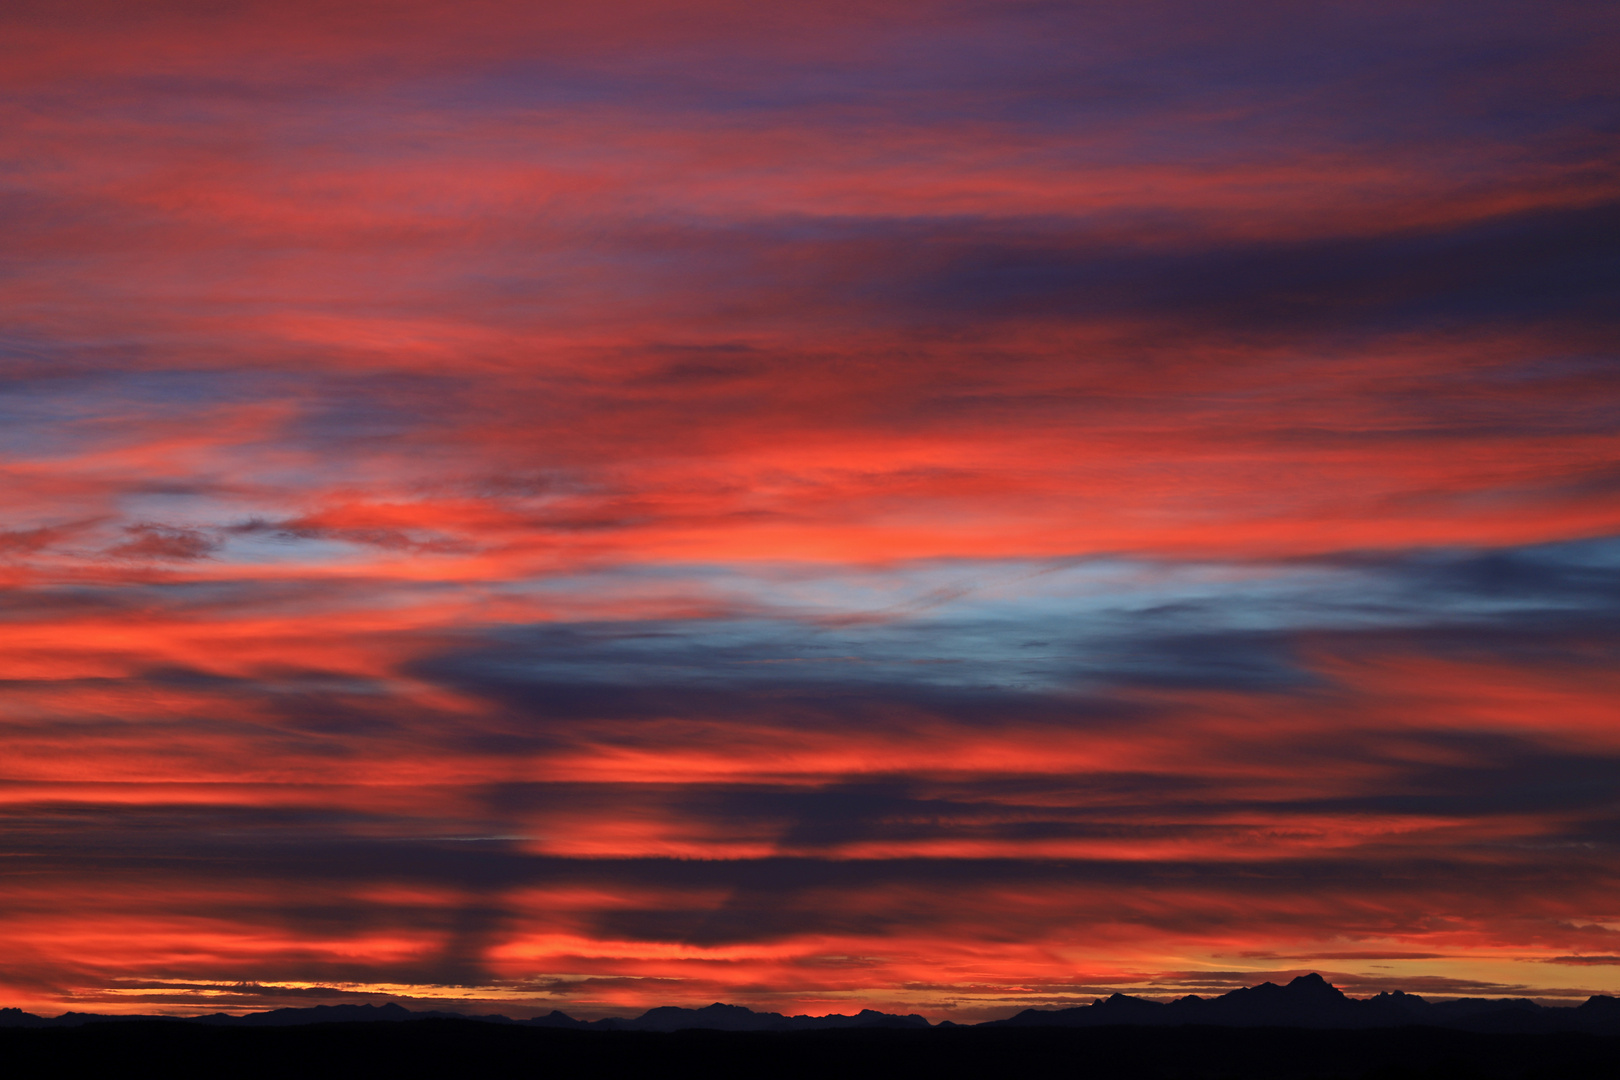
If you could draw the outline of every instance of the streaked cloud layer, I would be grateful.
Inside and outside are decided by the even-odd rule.
[[[5,1004],[174,1012],[385,995],[587,1015],[722,1000],[800,1013],[867,1005],[974,1019],[1119,988],[1172,994],[1321,969],[1347,989],[1562,996],[1620,989],[1620,424],[1616,12],[1597,2],[1270,5],[970,3],[551,5],[14,3],[3,20],[0,310],[0,810],[5,816]]]

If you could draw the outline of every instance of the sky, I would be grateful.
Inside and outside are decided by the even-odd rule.
[[[1513,995],[1569,1004],[1620,985],[1620,7],[1598,0],[1104,3],[1045,0],[262,2],[10,0],[0,24],[0,1003],[39,1011],[190,1013],[346,1002],[591,1017],[721,1001],[794,1014],[889,1010],[971,1022],[1123,991],[1164,998],[1320,972],[1351,994]]]

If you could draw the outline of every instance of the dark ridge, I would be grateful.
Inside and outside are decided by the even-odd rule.
[[[1060,1010],[1029,1009],[1010,1018],[981,1025],[987,1027],[1097,1027],[1122,1025],[1164,1027],[1202,1026],[1325,1029],[1376,1029],[1416,1025],[1480,1032],[1526,1033],[1581,1032],[1597,1035],[1620,1035],[1620,999],[1596,995],[1578,1007],[1543,1006],[1525,999],[1469,999],[1432,1003],[1417,995],[1389,991],[1367,999],[1351,999],[1314,972],[1281,986],[1268,982],[1208,999],[1192,995],[1166,1003],[1119,994],[1086,1006]]]
[[[285,1008],[239,1016],[222,1013],[191,1017],[98,1014],[71,1012],[49,1019],[12,1008],[0,1009],[0,1028],[74,1028],[86,1025],[148,1023],[251,1028],[414,1021],[446,1019],[519,1026],[584,1030],[670,1032],[692,1030],[776,1032],[861,1028],[930,1028],[929,1021],[918,1015],[894,1015],[867,1009],[855,1015],[787,1016],[772,1012],[756,1012],[745,1007],[718,1003],[696,1009],[666,1006],[653,1008],[634,1018],[610,1018],[594,1021],[577,1020],[560,1011],[526,1020],[515,1020],[499,1014],[473,1016],[443,1011],[411,1011],[396,1004],[324,1005],[302,1008]]]
[[[1420,996],[1396,991],[1365,999],[1351,999],[1314,972],[1281,986],[1268,982],[1208,999],[1193,995],[1165,1003],[1118,993],[1086,1006],[1056,1010],[1029,1009],[1009,1018],[976,1025],[980,1028],[1220,1027],[1224,1028],[1371,1029],[1419,1026],[1485,1033],[1577,1033],[1620,1037],[1620,999],[1598,994],[1579,1006],[1544,1006],[1530,1000],[1469,998],[1433,1003]],[[0,1009],[0,1028],[70,1028],[91,1025],[146,1023],[256,1028],[436,1020],[456,1020],[517,1027],[626,1032],[675,1032],[696,1030],[781,1033],[849,1029],[930,1029],[929,1021],[918,1015],[897,1015],[866,1009],[855,1015],[791,1016],[717,1002],[698,1009],[669,1006],[652,1008],[636,1017],[581,1021],[559,1011],[522,1021],[499,1015],[471,1016],[442,1011],[412,1011],[395,1003],[285,1008],[237,1016],[221,1013],[192,1017],[121,1016],[71,1012],[48,1019],[13,1008]],[[944,1020],[937,1028],[963,1027]]]
[[[787,1016],[772,1012],[756,1012],[740,1006],[715,1003],[697,1010],[670,1006],[653,1008],[633,1020],[606,1019],[591,1025],[613,1030],[630,1030],[667,1032],[696,1029],[726,1031],[792,1031],[873,1027],[896,1028],[929,1028],[928,1020],[918,1015],[899,1016],[866,1009],[853,1016],[833,1015],[814,1017],[805,1015]]]

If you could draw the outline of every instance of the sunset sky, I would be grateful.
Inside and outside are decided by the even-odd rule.
[[[212,1013],[342,1001],[591,1017],[721,1001],[798,1014],[878,1008],[970,1022],[1124,991],[1167,998],[1319,972],[1345,990],[1577,999],[1620,987],[1620,7],[1608,0],[1272,2],[985,0],[269,1],[7,0],[0,33],[0,1003],[40,1011]]]

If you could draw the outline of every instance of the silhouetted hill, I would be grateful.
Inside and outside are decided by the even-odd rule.
[[[1213,1027],[1243,1028],[1366,1029],[1423,1026],[1482,1033],[1578,1033],[1620,1036],[1620,999],[1596,995],[1578,1007],[1547,1007],[1526,999],[1463,999],[1432,1003],[1417,995],[1389,991],[1367,999],[1351,999],[1314,972],[1281,986],[1268,982],[1211,998],[1190,995],[1167,1003],[1117,993],[1090,1005],[1060,1010],[1029,1009],[1010,1018],[977,1026],[986,1028]],[[889,1014],[867,1009],[855,1015],[791,1016],[720,1003],[696,1009],[672,1006],[654,1007],[636,1017],[582,1021],[559,1011],[524,1021],[499,1015],[469,1016],[441,1011],[412,1011],[394,1003],[287,1008],[238,1016],[222,1013],[193,1017],[114,1016],[72,1012],[47,1019],[12,1008],[0,1009],[0,1028],[69,1028],[97,1024],[142,1022],[257,1028],[453,1019],[511,1026],[609,1032],[673,1032],[699,1030],[730,1032],[795,1032],[852,1029],[930,1029],[922,1016]]]
[[[238,1017],[223,1013],[194,1018],[199,1022],[221,1025],[235,1025],[261,1027],[276,1026],[292,1026],[316,1023],[344,1023],[390,1021],[395,1022],[433,1017],[460,1018],[460,1014],[439,1011],[427,1012],[413,1012],[393,1002],[381,1005],[363,1004],[323,1005],[301,1008],[283,1008],[255,1014],[248,1014]],[[467,1018],[500,1022],[509,1022],[506,1017],[489,1016]]]
[[[68,1012],[56,1017],[41,1017],[13,1008],[0,1009],[0,1028],[30,1028],[75,1027],[93,1023],[127,1023],[142,1022],[203,1024],[215,1026],[278,1027],[331,1023],[397,1022],[430,1018],[464,1019],[504,1023],[515,1023],[504,1016],[486,1016],[468,1017],[461,1014],[441,1011],[411,1011],[393,1002],[381,1005],[364,1004],[322,1005],[299,1008],[285,1008],[238,1016],[220,1013],[191,1017],[173,1017],[142,1015],[120,1015]]]
[[[626,1020],[606,1019],[589,1025],[611,1030],[672,1031],[697,1029],[727,1031],[791,1031],[870,1027],[887,1027],[929,1028],[928,1020],[918,1015],[899,1016],[868,1009],[853,1016],[835,1014],[817,1017],[804,1015],[788,1016],[772,1012],[755,1012],[744,1007],[715,1003],[700,1009],[660,1007],[649,1010],[638,1018]]]
[[[1281,986],[1268,982],[1209,999],[1192,995],[1167,1003],[1118,994],[1082,1007],[1059,1010],[1029,1009],[1010,1018],[981,1025],[992,1027],[1097,1027],[1121,1025],[1167,1027],[1198,1025],[1229,1027],[1275,1027],[1325,1029],[1369,1029],[1417,1025],[1473,1031],[1526,1033],[1567,1031],[1620,1035],[1620,999],[1596,995],[1579,1007],[1549,1007],[1524,999],[1465,999],[1432,1004],[1420,996],[1396,992],[1365,999],[1351,999],[1313,972]]]
[[[583,1030],[671,1032],[696,1029],[739,1032],[788,1031],[854,1028],[930,1028],[928,1021],[919,1015],[900,1016],[867,1009],[855,1015],[790,1016],[719,1003],[695,1009],[668,1006],[653,1008],[635,1018],[610,1018],[594,1021],[578,1020],[558,1011],[528,1020],[516,1020],[500,1015],[469,1016],[441,1011],[412,1011],[394,1003],[286,1008],[237,1016],[222,1013],[193,1017],[173,1017],[95,1014],[71,1012],[47,1019],[12,1008],[0,1009],[0,1028],[36,1028],[79,1027],[87,1024],[152,1022],[240,1027],[282,1027],[320,1024],[418,1021],[428,1019],[452,1019],[511,1025]]]

